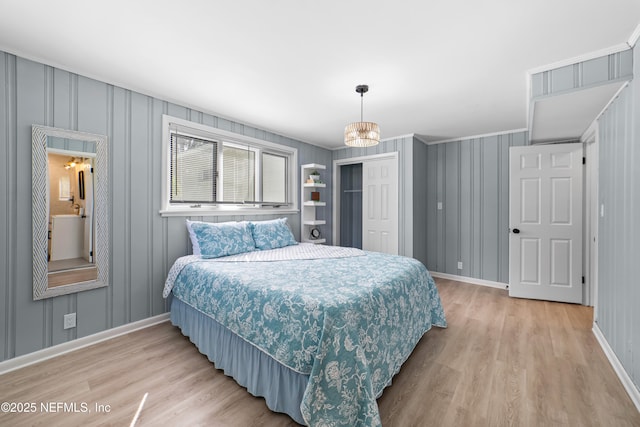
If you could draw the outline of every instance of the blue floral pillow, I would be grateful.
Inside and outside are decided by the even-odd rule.
[[[279,219],[266,221],[252,222],[252,232],[255,245],[258,250],[262,250],[273,249],[298,244],[287,223],[287,218],[281,218]]]
[[[252,226],[247,222],[236,222],[214,223],[191,221],[187,220],[187,225],[192,243],[194,255],[199,255],[203,258],[213,258],[253,251],[256,249],[251,230]]]

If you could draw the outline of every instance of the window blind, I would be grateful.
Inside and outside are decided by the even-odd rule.
[[[217,194],[217,158],[218,142],[206,140],[176,133],[171,133],[171,190],[170,201],[178,203],[211,203],[216,201]]]
[[[235,202],[252,201],[256,200],[255,195],[255,152],[252,150],[227,146],[223,146],[222,184],[223,188],[223,201],[228,202]]]

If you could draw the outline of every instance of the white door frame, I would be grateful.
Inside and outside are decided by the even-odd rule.
[[[594,323],[597,315],[596,307],[597,303],[598,277],[598,226],[599,210],[598,206],[599,152],[598,124],[596,120],[585,133],[581,139],[583,141],[586,160],[585,181],[585,207],[584,211],[585,215],[584,220],[585,227],[584,236],[584,263],[586,292],[585,293],[584,305],[594,306]]]
[[[337,246],[340,242],[340,219],[339,215],[340,211],[340,177],[339,170],[341,166],[353,164],[363,163],[368,160],[391,159],[398,160],[398,152],[390,152],[379,154],[366,156],[362,156],[333,160],[333,178],[332,176],[333,188],[333,244]],[[399,168],[398,170],[398,179],[399,177]],[[397,226],[400,227],[400,221]],[[398,229],[398,236],[400,232]]]

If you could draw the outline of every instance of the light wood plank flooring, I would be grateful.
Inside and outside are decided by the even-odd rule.
[[[509,298],[506,291],[439,279],[438,284],[449,324],[447,329],[434,328],[426,334],[393,382],[378,401],[383,426],[640,426],[640,416],[618,380],[591,332],[592,309],[580,306]],[[24,426],[129,425],[144,394],[149,393],[137,426],[296,426],[288,416],[269,412],[262,398],[256,398],[212,366],[179,331],[168,323],[164,323],[0,376],[0,401],[19,402],[76,402],[80,411],[85,401],[90,413],[43,413],[39,405],[35,414],[0,414],[0,426]],[[104,405],[102,412],[96,411],[96,405]]]

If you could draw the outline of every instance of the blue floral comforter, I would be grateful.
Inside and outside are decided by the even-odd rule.
[[[216,262],[190,257],[192,262],[183,267],[172,284],[174,296],[205,313],[292,370],[311,376],[301,404],[301,411],[306,422],[311,426],[376,426],[381,424],[376,399],[398,371],[424,333],[433,325],[447,327],[439,295],[433,280],[423,264],[411,258],[364,251],[362,256],[262,262]]]

